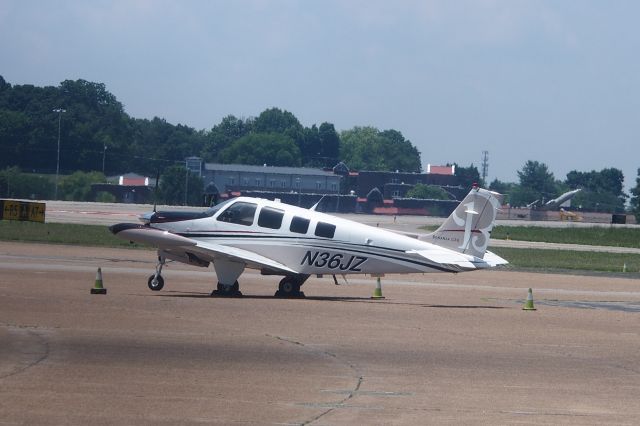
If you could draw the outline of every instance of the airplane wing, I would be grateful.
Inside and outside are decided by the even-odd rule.
[[[250,251],[234,247],[187,238],[167,231],[160,230],[137,224],[124,224],[111,225],[110,231],[120,238],[151,245],[171,253],[194,253],[210,261],[214,261],[220,258],[245,263],[248,267],[256,269],[268,269],[274,271],[296,274],[297,272],[287,266],[266,257]]]
[[[225,258],[229,260],[244,262],[248,267],[256,269],[261,269],[265,268],[273,271],[277,271],[294,274],[297,274],[298,272],[281,263],[268,258],[251,251],[209,242],[197,241],[195,251],[208,257],[214,260],[217,258]]]

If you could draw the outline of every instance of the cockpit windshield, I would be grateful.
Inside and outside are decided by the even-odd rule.
[[[211,217],[230,203],[234,199],[229,199],[216,205],[211,207],[204,212],[207,217]]]

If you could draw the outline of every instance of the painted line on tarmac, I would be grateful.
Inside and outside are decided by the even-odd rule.
[[[579,301],[557,300],[546,300],[536,300],[536,305],[576,308],[581,309],[596,309],[621,312],[625,312],[640,313],[640,302],[612,301]],[[518,303],[524,303],[524,299]]]

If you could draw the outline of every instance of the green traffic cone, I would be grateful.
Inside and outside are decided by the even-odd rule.
[[[527,298],[524,305],[522,309],[524,310],[528,310],[532,311],[537,309],[534,307],[534,303],[533,299],[532,290],[533,289],[529,288]]]
[[[107,294],[107,289],[103,287],[103,283],[101,270],[100,266],[97,271],[96,276],[94,287],[91,289],[90,293],[93,294]]]
[[[379,276],[377,279],[377,281],[376,288],[375,288],[373,296],[370,298],[375,299],[383,299],[386,297],[382,296],[381,284],[381,280]]]

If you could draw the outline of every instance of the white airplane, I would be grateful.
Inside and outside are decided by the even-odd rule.
[[[246,268],[259,269],[263,275],[284,275],[275,296],[290,297],[304,296],[300,288],[310,275],[332,275],[337,285],[336,275],[363,274],[381,275],[389,273],[461,272],[489,268],[509,262],[486,250],[500,203],[498,193],[474,187],[454,211],[437,230],[430,234],[416,235],[403,234],[362,224],[315,211],[315,207],[307,209],[264,199],[244,197],[233,198],[202,212],[154,212],[139,217],[144,224],[121,223],[111,226],[110,231],[122,239],[157,246],[158,262],[155,273],[148,278],[148,285],[151,290],[160,290],[165,285],[161,270],[168,259],[204,268],[213,263],[218,283],[212,295],[230,296],[241,295],[237,280]]]

